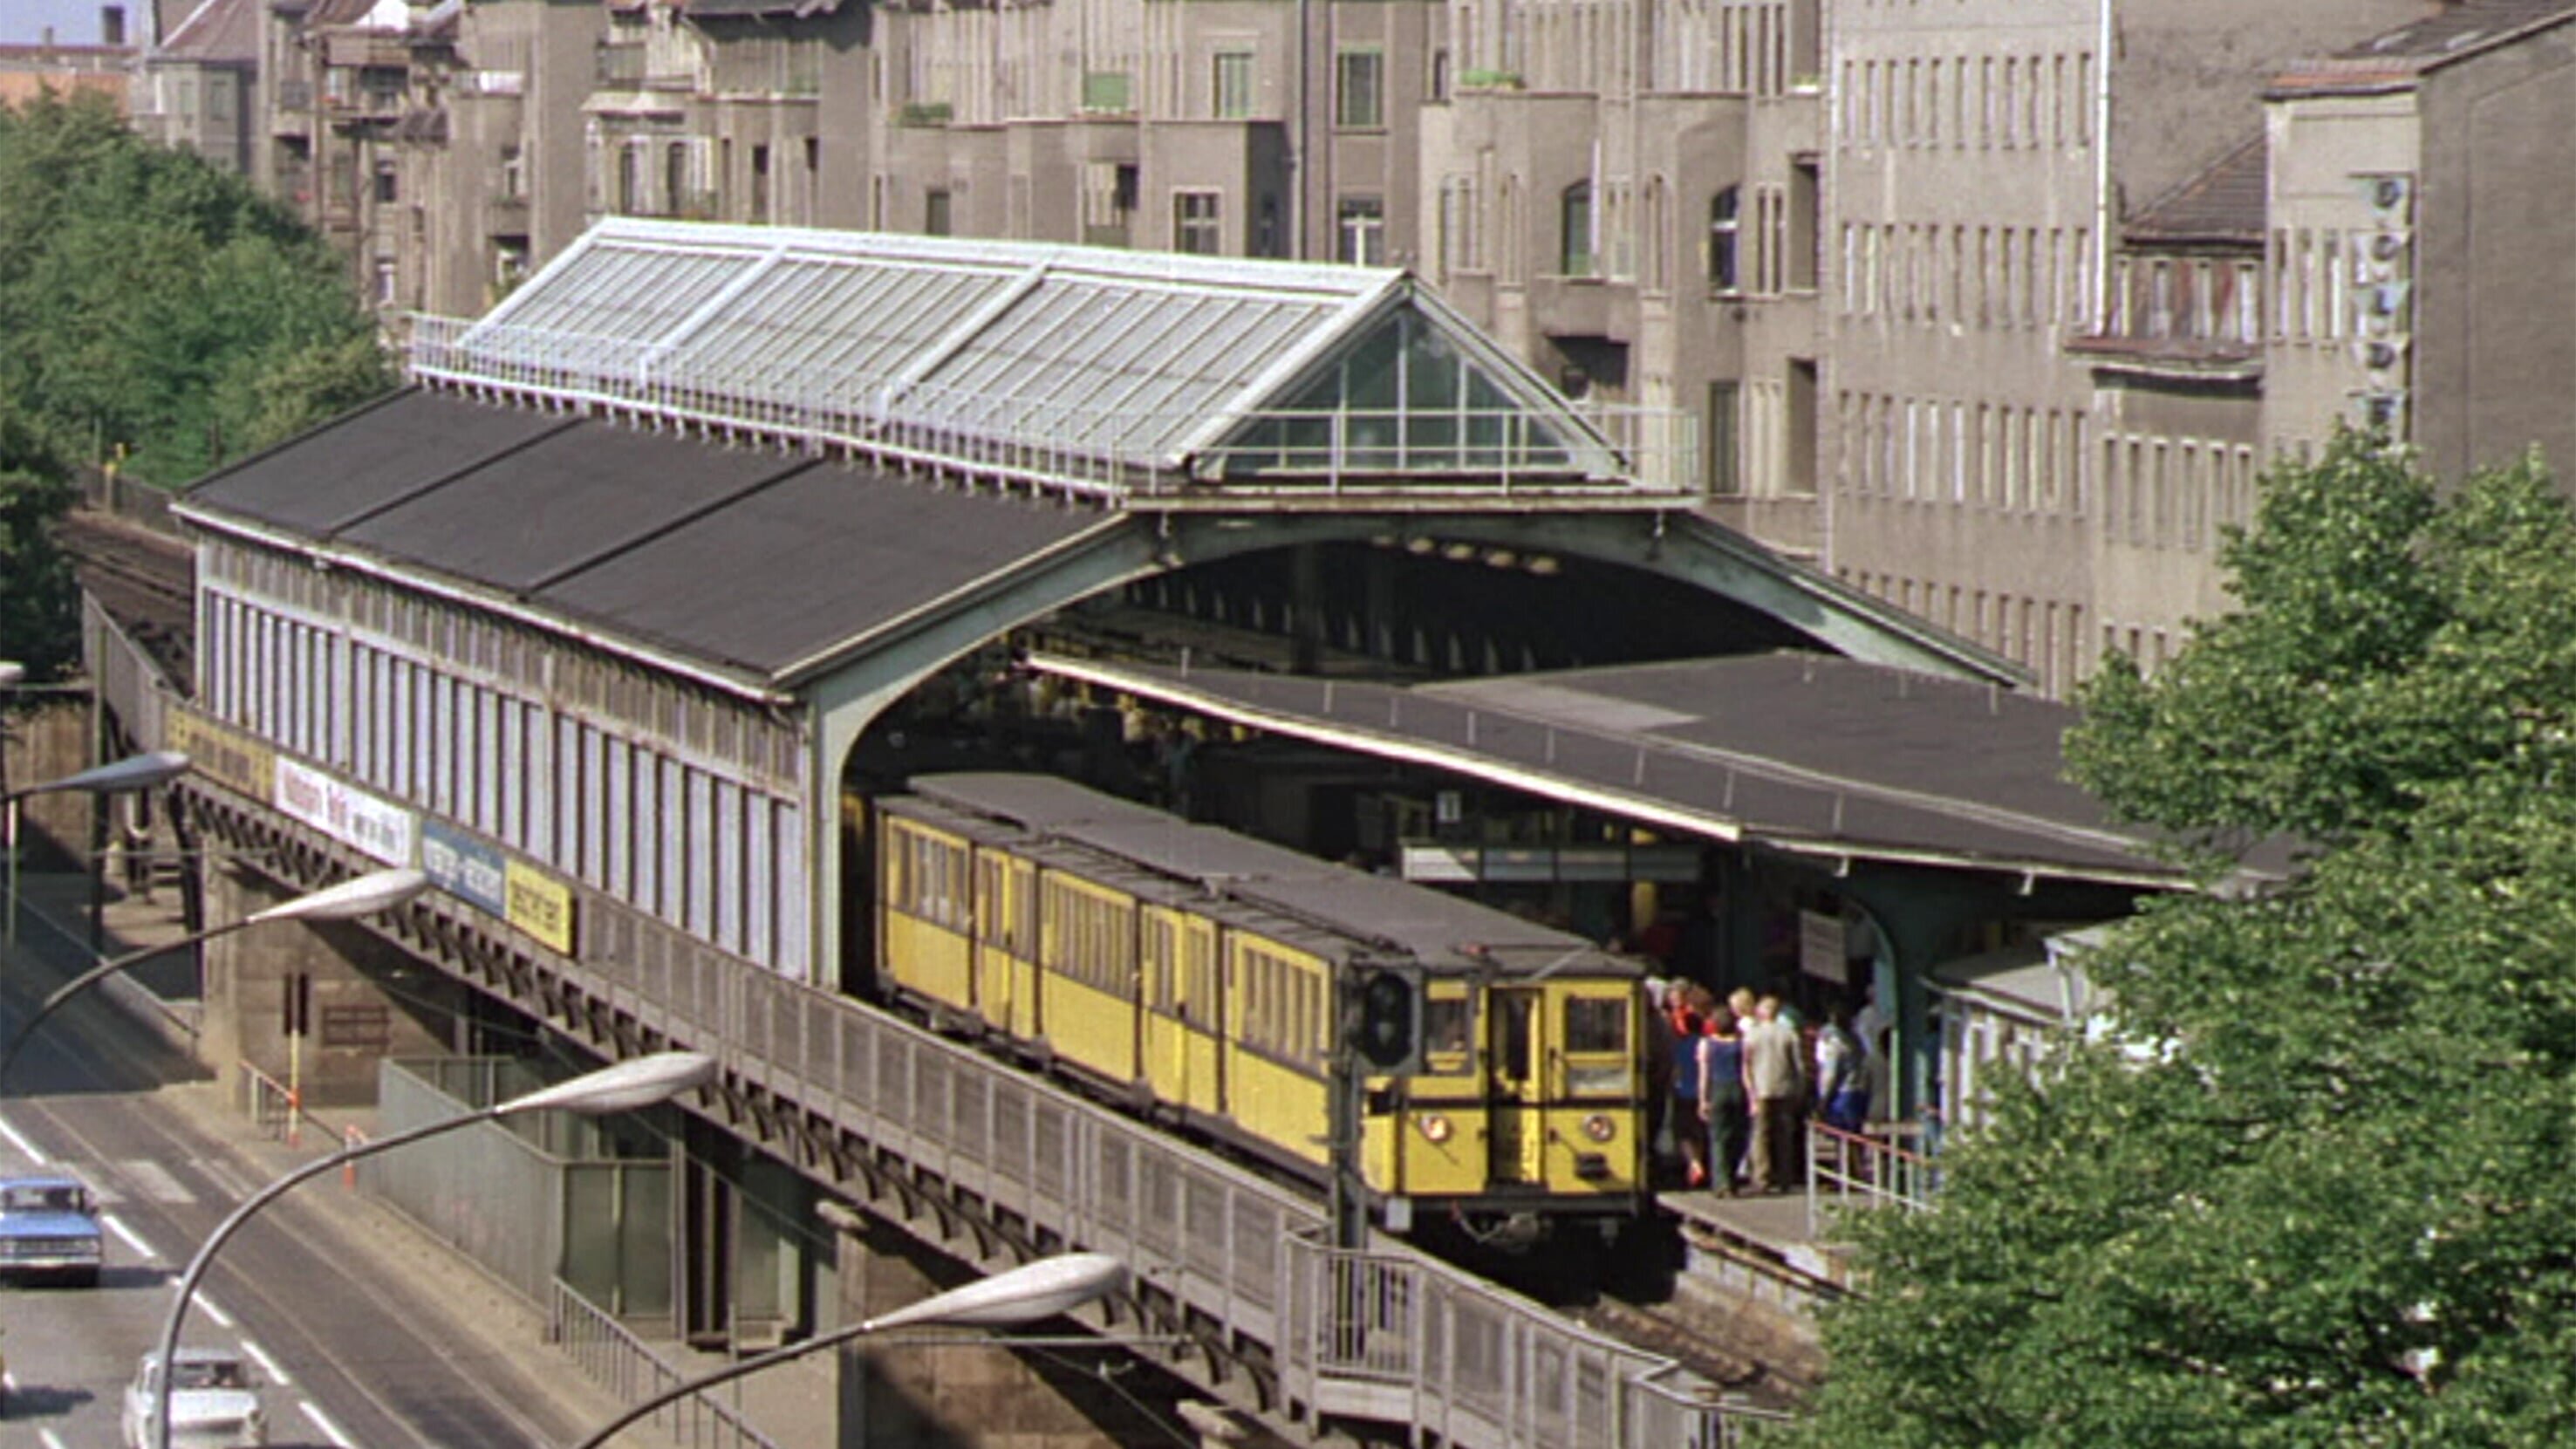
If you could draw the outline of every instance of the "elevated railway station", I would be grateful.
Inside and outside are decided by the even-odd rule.
[[[360,964],[318,965],[230,938],[207,960],[208,1055],[275,1069],[277,1003],[292,973],[394,1018],[384,1031],[315,1053],[313,1081],[361,1090],[388,1049],[464,1047],[530,1018],[614,1056],[679,1042],[724,1058],[721,1099],[692,1126],[676,1331],[712,1343],[815,1331],[842,1310],[800,1224],[820,1199],[851,1198],[981,1263],[1064,1244],[1122,1252],[1139,1272],[1135,1312],[1196,1342],[1183,1375],[1275,1423],[1476,1445],[1722,1443],[1730,1412],[1709,1376],[1601,1335],[1387,1237],[1336,1243],[1320,1203],[1234,1161],[880,1009],[866,998],[876,912],[867,801],[936,756],[993,711],[996,651],[1114,609],[1148,642],[1205,631],[1260,640],[1291,668],[1420,680],[1790,650],[2004,687],[2010,667],[1698,517],[1673,420],[1587,416],[1398,272],[766,229],[607,222],[481,320],[422,322],[405,390],[206,480],[176,510],[197,540],[194,678],[155,681],[140,664],[96,670],[128,733],[196,760],[181,801],[190,824],[265,867],[209,874],[209,912],[237,911],[378,864],[419,865],[443,888],[387,927],[402,949],[441,968],[460,1004],[429,1020]],[[1158,648],[1099,661],[1088,706],[1021,713],[1028,769],[1128,746],[1112,698],[1150,696],[1218,718],[1235,705],[1153,674]]]

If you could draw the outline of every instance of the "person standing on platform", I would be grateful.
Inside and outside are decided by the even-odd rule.
[[[1742,1047],[1746,1088],[1751,1104],[1751,1174],[1755,1191],[1768,1194],[1787,1191],[1800,1175],[1791,1155],[1796,1151],[1801,1105],[1806,1097],[1802,1043],[1796,1031],[1780,1018],[1781,1001],[1767,994],[1757,1000],[1753,1022],[1745,1029]]]
[[[1742,1184],[1750,1122],[1740,1020],[1730,1008],[1718,1005],[1711,1014],[1700,1044],[1701,1117],[1709,1139],[1709,1178],[1712,1191],[1732,1196]]]
[[[1670,1007],[1672,1077],[1668,1115],[1686,1165],[1685,1186],[1698,1188],[1708,1181],[1708,1135],[1698,1127],[1701,1093],[1699,1045],[1706,1017],[1715,1005],[1714,998],[1698,984],[1679,984],[1667,994]]]

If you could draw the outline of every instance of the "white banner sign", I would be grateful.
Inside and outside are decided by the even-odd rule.
[[[391,866],[407,866],[413,863],[416,830],[414,816],[409,812],[282,757],[275,764],[275,803],[278,809]]]

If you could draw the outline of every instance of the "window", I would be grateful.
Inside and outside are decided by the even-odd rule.
[[[690,182],[689,149],[685,142],[673,141],[666,146],[664,158],[665,212],[670,215],[684,215],[690,203]]]
[[[374,200],[381,204],[392,204],[398,200],[398,177],[396,163],[389,161],[381,161],[376,164],[373,174],[374,188]]]
[[[1220,193],[1207,190],[1187,190],[1174,193],[1174,250],[1184,253],[1217,256],[1222,251]]]
[[[1097,71],[1084,73],[1081,109],[1088,113],[1125,114],[1133,110],[1131,100],[1132,78],[1127,71]]]
[[[617,153],[617,171],[614,210],[621,215],[632,215],[637,212],[640,188],[640,154],[633,145],[621,145]],[[388,178],[379,172],[379,195],[382,200]]]
[[[770,148],[762,143],[751,146],[751,194],[750,203],[751,219],[758,221],[770,220]]]
[[[1706,440],[1708,492],[1730,496],[1740,491],[1737,436],[1739,407],[1739,383],[1732,381],[1713,381],[1708,386],[1708,402],[1704,436]]]
[[[1374,196],[1341,197],[1338,205],[1337,232],[1339,239],[1338,259],[1345,263],[1374,266],[1385,263],[1385,224],[1382,199]]]
[[[933,236],[952,236],[951,193],[943,188],[926,192],[923,234]]]
[[[1565,1050],[1570,1053],[1601,1054],[1621,1054],[1627,1050],[1627,1031],[1630,1003],[1626,996],[1607,998],[1573,998],[1565,1002]]]
[[[1569,277],[1589,277],[1594,271],[1593,193],[1589,182],[1579,182],[1566,188],[1561,196],[1561,241],[1560,274]]]
[[[1233,120],[1250,118],[1254,114],[1255,98],[1255,57],[1251,51],[1218,51],[1213,58],[1213,81],[1212,114],[1216,119]]]
[[[1731,186],[1718,191],[1711,200],[1708,251],[1708,275],[1712,290],[1731,292],[1739,289],[1738,260],[1740,190]]]
[[[1335,125],[1343,129],[1378,129],[1384,126],[1383,54],[1375,50],[1349,50],[1337,55]]]

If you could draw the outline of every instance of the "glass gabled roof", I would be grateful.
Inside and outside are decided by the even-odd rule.
[[[1121,496],[1210,488],[1638,487],[1641,469],[1566,399],[1401,271],[1094,248],[623,219],[601,223],[482,320],[420,319],[411,366],[419,379],[958,467],[1076,491]]]

